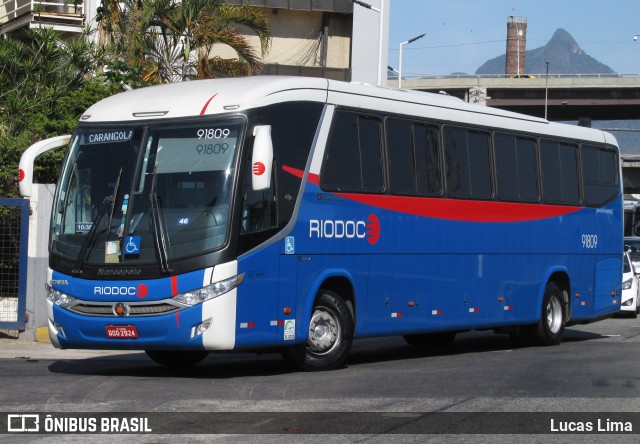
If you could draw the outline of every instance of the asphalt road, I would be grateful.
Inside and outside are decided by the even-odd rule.
[[[278,354],[214,353],[197,366],[189,369],[171,369],[156,365],[141,352],[57,351],[47,344],[0,340],[0,411],[14,413],[38,412],[55,416],[116,415],[127,411],[129,416],[148,417],[154,434],[145,434],[143,442],[187,442],[388,442],[449,441],[464,442],[514,442],[514,432],[520,442],[639,442],[640,425],[640,379],[640,320],[615,318],[597,323],[567,328],[564,341],[560,346],[513,348],[508,336],[484,332],[461,333],[447,351],[430,351],[409,346],[399,337],[357,340],[344,367],[330,372],[307,373],[291,370]],[[634,433],[573,435],[562,433],[562,422],[571,420],[580,424],[601,420],[604,427],[631,424]],[[0,435],[12,442],[61,441],[63,435]],[[116,441],[116,435],[64,435],[65,442]],[[140,442],[141,436],[119,435],[117,442]],[[550,418],[560,430],[548,430]]]

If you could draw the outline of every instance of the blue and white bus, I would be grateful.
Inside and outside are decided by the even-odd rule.
[[[469,104],[449,96],[383,88],[314,78],[256,77],[170,84],[130,91],[102,100],[86,111],[70,141],[56,193],[51,221],[48,314],[51,341],[58,348],[142,349],[157,363],[172,365],[196,364],[212,350],[279,350],[297,366],[311,371],[341,366],[355,338],[402,334],[411,345],[448,344],[458,332],[481,328],[509,334],[519,343],[559,344],[566,325],[591,322],[620,311],[623,207],[619,155],[614,137],[599,130],[551,123],[542,119]]]

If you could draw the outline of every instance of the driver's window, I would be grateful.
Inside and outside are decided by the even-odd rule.
[[[94,209],[92,205],[93,203],[91,193],[91,173],[89,169],[75,169],[72,173],[70,178],[68,191],[67,207],[64,213],[63,232],[66,234],[85,232],[89,230],[93,221]]]
[[[265,190],[255,191],[252,188],[252,180],[251,162],[250,161],[245,173],[244,188],[241,223],[241,234],[246,233],[257,233],[277,227],[276,208],[274,193],[275,179],[275,174],[272,174],[271,187]]]

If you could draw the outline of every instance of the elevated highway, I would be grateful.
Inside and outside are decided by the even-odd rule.
[[[433,92],[443,91],[466,101],[480,103],[507,110],[543,117],[545,112],[545,94],[548,93],[548,120],[576,120],[580,118],[590,118],[594,120],[615,120],[640,119],[640,74],[586,74],[564,75],[552,74],[548,76],[535,74],[530,77],[513,78],[502,75],[455,75],[403,77],[402,88]],[[392,87],[397,86],[397,80],[389,80],[388,84]]]

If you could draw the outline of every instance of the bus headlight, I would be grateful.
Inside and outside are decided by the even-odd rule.
[[[230,291],[238,286],[242,283],[244,276],[244,272],[243,274],[232,277],[212,284],[197,290],[192,291],[180,294],[174,297],[173,300],[187,305],[195,305],[220,296]]]
[[[75,301],[75,298],[67,295],[47,285],[47,299],[55,305],[61,306],[61,307],[65,308],[69,305]]]
[[[622,287],[623,290],[626,290],[632,288],[633,278],[631,278],[623,282]]]

